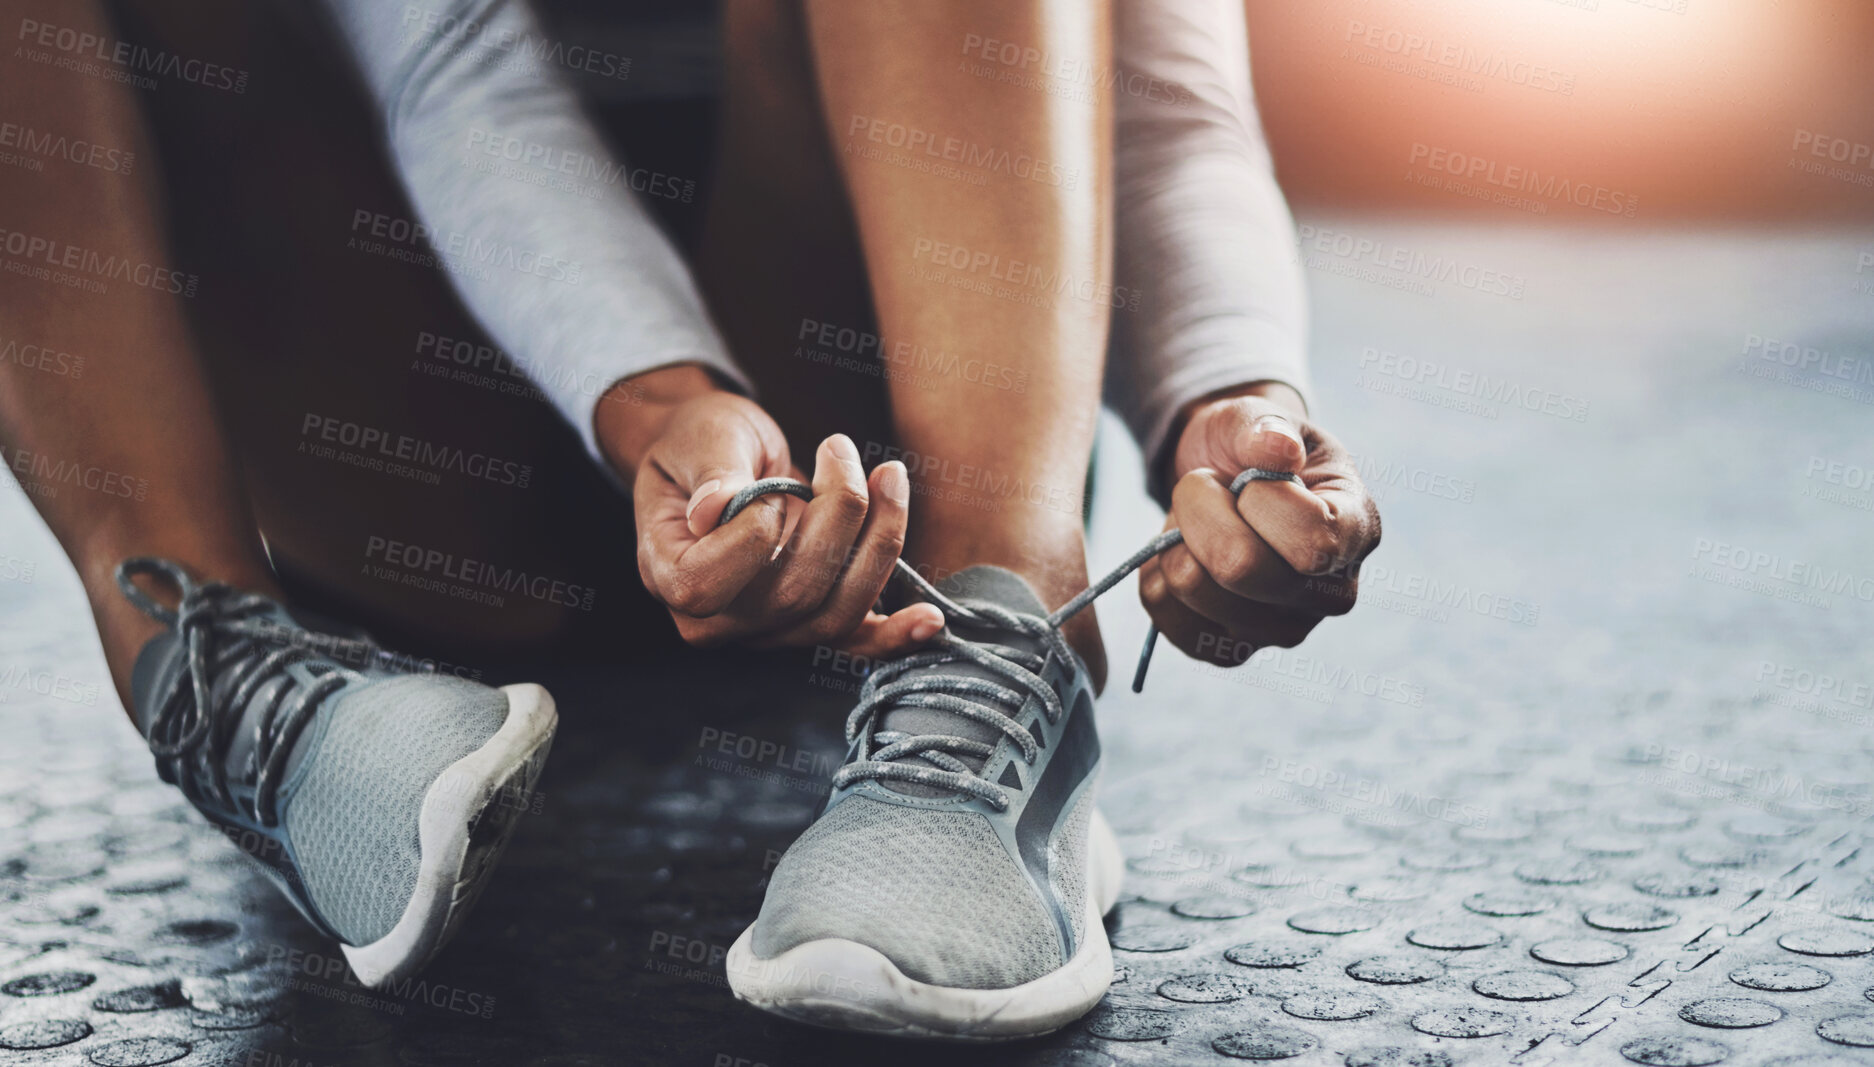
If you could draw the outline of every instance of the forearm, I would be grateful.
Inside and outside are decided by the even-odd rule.
[[[1153,463],[1154,489],[1165,489],[1156,476],[1182,422],[1196,402],[1258,383],[1281,383],[1284,396],[1302,404],[1308,390],[1305,292],[1293,242],[1293,224],[1263,143],[1249,84],[1246,34],[1239,5],[1230,0],[1121,0],[1118,62],[1124,72],[1143,76],[1122,84],[1162,88],[1117,96],[1118,140],[1116,153],[1117,283],[1139,303],[1115,310],[1110,399],[1126,418]]]
[[[575,94],[546,62],[519,48],[498,51],[495,43],[543,39],[525,3],[437,4],[445,18],[432,25],[426,11],[369,0],[326,0],[370,90],[382,108],[389,145],[416,212],[469,310],[496,341],[528,370],[597,456],[608,460],[596,423],[642,410],[638,402],[618,403],[615,382],[677,363],[709,367],[725,383],[743,383],[703,307],[686,266],[622,178],[629,173],[585,117]],[[581,196],[552,187],[553,161],[580,160],[592,176]],[[479,30],[471,36],[449,31],[472,20]]]

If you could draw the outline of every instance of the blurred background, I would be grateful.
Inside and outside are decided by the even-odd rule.
[[[1633,218],[1655,223],[1865,220],[1874,217],[1874,80],[1868,65],[1874,42],[1874,5],[1850,0],[1332,0],[1304,4],[1252,0],[1247,4],[1256,87],[1284,189],[1303,211],[1332,208],[1507,220],[1524,211],[1413,184],[1406,174],[1430,169],[1412,151],[1420,144],[1495,162],[1499,176],[1512,166],[1626,193],[1640,204]],[[1544,221],[1587,225],[1615,219],[1607,212],[1535,197],[1548,208]]]

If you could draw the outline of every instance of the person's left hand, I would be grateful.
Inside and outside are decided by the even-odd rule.
[[[1260,647],[1294,647],[1326,616],[1344,614],[1355,604],[1358,565],[1380,542],[1379,514],[1344,447],[1306,417],[1299,396],[1283,384],[1263,384],[1197,403],[1188,413],[1171,459],[1172,506],[1165,527],[1182,529],[1184,542],[1149,561],[1140,570],[1141,600],[1164,636],[1189,655],[1225,666],[1238,666]],[[1234,499],[1227,488],[1235,475],[1248,467],[1298,473],[1303,483],[1253,481]]]

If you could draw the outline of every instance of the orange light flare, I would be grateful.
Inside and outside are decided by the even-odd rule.
[[[1284,187],[1300,207],[1440,214],[1506,213],[1546,222],[1841,219],[1874,220],[1874,3],[1857,0],[1490,0],[1247,0],[1256,88]],[[1543,194],[1548,178],[1593,190],[1586,206]],[[1533,189],[1548,211],[1491,199],[1523,197]]]

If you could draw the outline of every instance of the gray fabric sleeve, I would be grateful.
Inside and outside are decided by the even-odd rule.
[[[324,0],[370,92],[381,109],[385,133],[403,185],[440,261],[470,312],[550,398],[598,459],[593,423],[598,396],[617,380],[665,365],[690,362],[708,367],[746,392],[748,387],[709,319],[684,262],[632,193],[628,169],[597,134],[556,64],[574,61],[567,43],[547,39],[525,3],[514,0],[432,0],[420,5],[371,0]]]
[[[1150,489],[1162,502],[1168,492],[1159,475],[1168,432],[1180,408],[1209,393],[1262,380],[1283,381],[1308,398],[1306,297],[1290,213],[1277,183],[1253,102],[1242,0],[1119,0],[1116,12],[1116,284],[1138,300],[1115,309],[1106,401],[1125,418],[1145,453]]]

